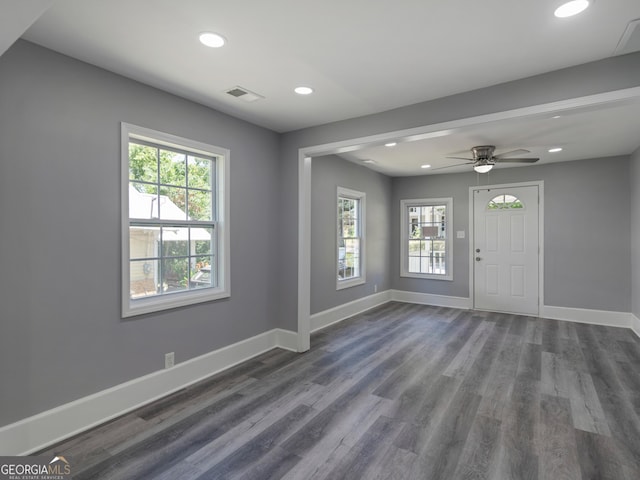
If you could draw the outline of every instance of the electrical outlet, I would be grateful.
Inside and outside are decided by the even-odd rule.
[[[165,369],[172,368],[175,364],[175,352],[165,353]]]
[[[374,284],[374,293],[377,293],[377,284]]]

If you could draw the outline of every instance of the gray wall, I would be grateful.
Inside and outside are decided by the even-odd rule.
[[[285,255],[289,258],[297,258],[298,218],[298,185],[298,152],[300,148],[319,145],[448,121],[574,98],[599,93],[640,86],[640,53],[611,58],[507,83],[426,102],[381,113],[287,133],[281,139],[282,175],[281,180],[287,188],[281,188],[280,203],[282,240],[279,245],[280,256]],[[283,328],[297,330],[297,296],[290,293],[297,291],[297,262],[290,262],[282,269],[280,287],[280,316]],[[556,301],[553,296],[547,301]],[[460,293],[464,290],[455,290]]]
[[[640,318],[640,148],[638,148],[631,157],[630,179],[631,187],[631,260],[632,275],[631,290],[632,305],[631,312],[638,318]]]
[[[629,157],[613,157],[516,168],[494,169],[489,176],[480,176],[481,184],[500,184],[544,180],[544,247],[545,251],[544,274],[544,305],[616,311],[630,312],[631,254],[629,163]],[[399,277],[399,234],[392,235],[392,285],[394,289],[465,297],[469,296],[469,187],[477,185],[478,177],[473,173],[397,178],[393,179],[393,204],[399,210],[400,199],[408,198],[454,196],[454,231],[465,230],[467,237],[463,240],[454,238],[454,278],[453,282]],[[395,214],[391,228],[392,232],[400,232],[399,218]]]
[[[28,43],[20,40],[0,58],[0,263],[3,272],[0,276],[0,426],[162,368],[164,353],[174,351],[177,363],[277,327],[278,268],[282,263],[275,254],[280,237],[272,221],[279,207],[279,138],[277,134]],[[225,147],[231,150],[231,299],[124,320],[120,318],[120,125],[122,121]]]
[[[332,155],[312,159],[311,223],[311,314],[316,313],[373,294],[375,284],[380,292],[390,288],[390,267],[391,233],[390,228],[391,178]],[[337,223],[336,196],[338,186],[364,192],[366,196],[365,206],[366,218],[365,256],[366,260],[366,284],[336,291],[336,227]]]

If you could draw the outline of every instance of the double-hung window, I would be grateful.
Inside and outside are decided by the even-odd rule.
[[[408,277],[448,280],[452,280],[452,252],[451,231],[453,223],[453,198],[435,198],[433,199],[419,199],[401,200],[401,276]]]
[[[365,193],[345,188],[338,187],[337,194],[337,248],[336,252],[337,268],[337,290],[365,283],[364,241],[365,227]]]
[[[122,124],[122,272],[123,317],[147,313],[212,300],[229,296],[228,179],[229,150],[132,125]]]

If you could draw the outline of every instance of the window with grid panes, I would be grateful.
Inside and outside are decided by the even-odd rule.
[[[228,160],[228,151],[209,145],[138,127],[123,124],[123,253],[123,317],[171,308],[229,296],[228,283],[228,252],[225,187],[226,181],[225,164]]]
[[[401,276],[427,278],[451,280],[452,276],[450,227],[452,223],[452,199],[447,197],[442,199],[418,199],[401,201],[402,227],[401,236],[402,240],[401,251]]]
[[[365,193],[338,186],[337,206],[337,290],[360,284],[365,283],[364,260],[364,211]]]

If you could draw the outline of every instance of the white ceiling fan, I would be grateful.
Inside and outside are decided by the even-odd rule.
[[[466,160],[465,163],[436,168],[436,170],[463,165],[473,165],[473,169],[479,173],[486,173],[490,171],[496,163],[536,163],[540,158],[514,158],[511,156],[525,154],[530,152],[524,149],[518,149],[494,155],[495,146],[491,145],[485,145],[483,146],[476,146],[471,148],[472,158],[458,157],[449,156],[445,158]]]

